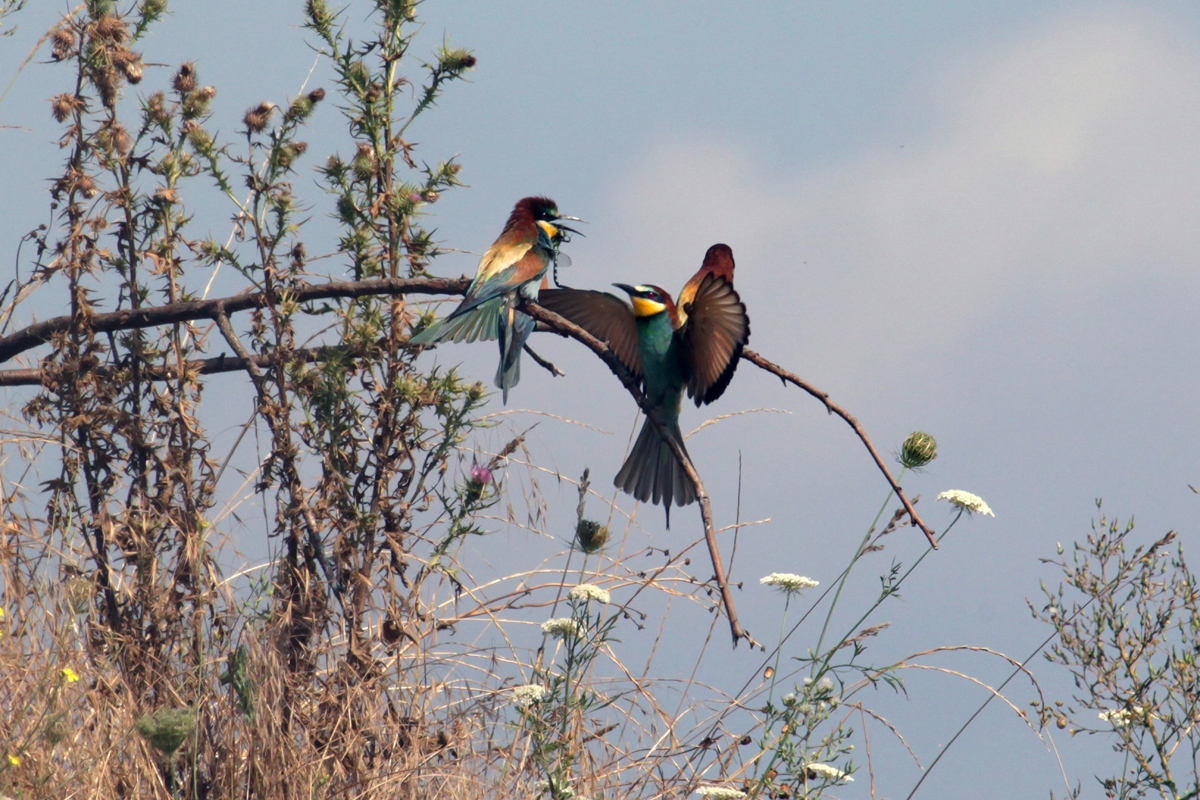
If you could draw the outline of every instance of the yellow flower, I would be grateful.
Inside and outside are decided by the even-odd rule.
[[[16,767],[20,765],[20,758],[17,756],[11,754],[7,756],[9,762],[11,766]]]
[[[65,682],[70,683],[80,680],[80,677],[69,667],[60,670],[60,676]]]

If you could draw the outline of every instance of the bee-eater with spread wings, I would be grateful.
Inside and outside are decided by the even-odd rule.
[[[499,339],[500,361],[495,378],[495,385],[502,389],[504,402],[510,389],[520,381],[520,353],[536,323],[532,318],[516,309],[520,295],[537,301],[543,279],[557,255],[558,244],[566,240],[566,232],[578,233],[572,229],[555,223],[560,220],[583,220],[559,214],[556,202],[544,197],[526,197],[516,204],[501,234],[483,256],[476,275],[460,305],[446,317],[411,337],[409,344],[421,345],[444,341],[466,342]]]
[[[683,448],[683,440],[678,423],[684,387],[697,406],[715,401],[727,388],[751,332],[745,306],[732,285],[734,263],[730,247],[719,243],[708,250],[702,266],[681,292],[678,306],[666,291],[656,286],[614,284],[630,296],[632,307],[610,293],[571,289],[545,289],[537,302],[606,342],[620,361],[642,382],[647,400],[657,409],[670,434]],[[695,489],[656,426],[647,419],[630,454],[615,478],[615,485],[641,501],[665,505],[668,521],[671,505],[684,506],[696,501]]]

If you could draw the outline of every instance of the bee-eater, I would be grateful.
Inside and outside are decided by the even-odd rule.
[[[554,201],[544,197],[527,197],[517,202],[501,234],[483,256],[476,274],[462,302],[452,313],[410,338],[409,344],[421,345],[444,341],[468,342],[499,339],[500,361],[495,378],[495,385],[502,389],[504,403],[510,389],[520,381],[520,353],[536,323],[532,318],[516,309],[521,295],[537,302],[543,279],[557,255],[558,245],[567,240],[567,232],[578,233],[572,229],[555,223],[560,220],[580,220],[576,217],[561,215]]]
[[[642,382],[646,399],[656,408],[669,433],[683,448],[683,440],[678,423],[684,387],[697,406],[715,401],[728,386],[751,330],[745,306],[732,285],[734,265],[731,248],[719,243],[708,250],[701,268],[681,292],[678,307],[667,292],[657,286],[614,284],[630,296],[632,307],[610,293],[572,289],[544,290],[538,302],[606,342],[620,361]],[[657,427],[648,419],[613,483],[642,502],[662,503],[666,509],[668,529],[671,504],[684,506],[696,501],[694,488]]]

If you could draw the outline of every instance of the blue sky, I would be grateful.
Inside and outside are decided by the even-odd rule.
[[[1197,425],[1200,269],[1200,9],[1189,3],[762,3],[483,3],[428,0],[417,52],[429,52],[445,37],[479,56],[469,84],[456,85],[412,135],[427,161],[458,153],[470,188],[449,193],[430,210],[443,240],[477,254],[489,245],[517,197],[543,192],[591,224],[571,245],[571,285],[602,288],[615,281],[680,287],[714,241],[732,245],[753,331],[750,346],[828,391],[859,418],[881,449],[892,450],[914,428],[935,434],[943,455],[906,485],[929,524],[943,528],[951,516],[933,497],[951,487],[983,495],[997,516],[964,522],[882,617],[896,623],[879,645],[880,659],[945,644],[986,645],[1023,659],[1044,634],[1024,606],[1054,574],[1037,560],[1087,533],[1096,497],[1121,518],[1134,514],[1147,539],[1177,528],[1186,547],[1195,542],[1200,429]],[[742,519],[773,519],[741,534],[735,573],[744,625],[764,640],[778,623],[778,602],[757,586],[757,577],[780,568],[828,580],[842,567],[885,494],[885,485],[849,429],[805,396],[744,363],[726,396],[705,411],[685,410],[684,431],[715,415],[766,407],[790,412],[741,415],[699,433],[688,442],[723,525],[734,521],[739,457],[743,465]],[[245,108],[329,83],[299,29],[300,3],[176,2],[173,15],[144,43],[149,67],[143,92],[165,85],[178,61],[198,60],[202,81],[219,87],[214,126],[232,135]],[[534,346],[569,374],[556,380],[529,364],[508,409],[539,409],[613,432],[607,436],[544,419],[528,441],[541,463],[575,477],[588,465],[598,485],[616,473],[636,413],[607,370],[571,342],[537,336]],[[1042,796],[1063,786],[1055,760],[1011,713],[992,708],[938,768],[920,796],[948,797],[970,779],[973,797]],[[17,237],[45,219],[43,173],[29,169],[55,157],[47,97],[65,88],[66,70],[34,63],[0,106],[7,157],[2,240],[11,265]],[[945,677],[914,676],[908,699],[879,698],[926,763],[984,695]],[[43,4],[16,17],[18,36],[0,41],[3,75],[9,77],[60,5]],[[1072,784],[1106,767],[1107,742],[1083,738],[1059,743]],[[657,510],[638,515],[637,541],[679,547],[697,534],[680,521],[666,533]],[[906,794],[918,774],[899,754],[883,751],[879,791],[892,798]],[[434,357],[491,381],[494,348],[443,347]],[[312,122],[312,165],[338,143],[343,123],[328,103]],[[715,682],[738,683],[759,660],[717,648],[707,663]],[[495,537],[506,547],[548,558],[558,544],[513,527]],[[921,538],[909,530],[888,555],[908,562],[920,552]],[[472,273],[477,256],[448,255],[438,272]],[[993,683],[1008,673],[992,663],[955,664]],[[553,504],[569,515],[575,492],[545,482]],[[212,428],[241,424],[250,409],[245,404]],[[1048,686],[1070,691],[1049,666],[1039,667]],[[367,11],[351,3],[345,19],[357,26]],[[229,209],[199,209],[219,227]],[[865,779],[841,796],[868,797]],[[512,425],[523,428],[540,418],[511,414]]]

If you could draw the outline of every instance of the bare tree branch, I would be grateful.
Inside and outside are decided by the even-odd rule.
[[[337,298],[351,298],[378,295],[419,294],[464,294],[471,281],[466,277],[457,279],[429,278],[392,278],[330,283],[290,288],[271,297],[265,292],[247,293],[218,299],[183,302],[93,315],[88,321],[89,328],[97,333],[125,330],[203,319],[215,319],[218,307],[229,313],[265,307],[284,299],[300,303]],[[73,317],[64,315],[30,325],[0,339],[0,363],[6,362],[20,354],[50,341],[53,336],[70,328]]]
[[[248,362],[242,358],[224,354],[211,358],[184,361],[182,371],[189,374],[200,375],[248,371]],[[335,355],[350,353],[356,348],[334,345],[311,348],[297,348],[286,355],[287,363],[303,363],[320,361]],[[0,370],[0,386],[41,385],[46,384],[46,376],[39,368]],[[180,377],[180,371],[173,365],[156,365],[142,367],[142,377],[155,381],[176,380]],[[276,354],[250,355],[250,360],[258,367],[264,369],[273,368],[286,359]],[[111,379],[119,371],[108,367],[96,367],[95,374],[102,379]]]
[[[469,285],[469,278],[452,279],[436,278],[394,278],[344,282],[334,282],[291,289],[273,298],[263,291],[210,300],[184,302],[94,315],[88,322],[95,332],[126,330],[207,318],[215,320],[229,342],[228,313],[264,307],[285,297],[292,302],[309,302],[326,299],[405,294],[464,294]],[[525,302],[521,309],[540,322],[539,328],[578,340],[601,357],[664,436],[697,493],[715,574],[730,623],[735,646],[741,638],[758,645],[740,626],[715,538],[710,502],[701,479],[680,445],[668,434],[656,411],[646,401],[636,380],[605,344],[579,327],[535,304]],[[858,421],[821,390],[748,348],[741,353],[744,359],[811,394],[850,425],[862,441],[910,517],[936,549],[935,533],[922,521]],[[49,340],[53,335],[69,329],[72,319],[68,314],[30,325],[0,340],[0,364]],[[186,362],[184,369],[202,374],[247,370],[256,383],[262,378],[259,369],[279,364],[276,355],[252,355],[231,341],[231,346],[240,351],[237,358],[219,357]],[[42,384],[44,375],[37,369],[0,370],[0,386]],[[343,346],[298,349],[287,357],[311,362],[336,352],[346,352]],[[176,376],[174,367],[159,366],[149,372],[150,379],[161,380]],[[526,348],[535,361],[555,374],[563,374],[556,368]]]
[[[246,371],[248,367],[247,360],[223,354],[212,358],[184,361],[182,372],[195,375],[202,375]],[[312,348],[296,348],[285,357],[288,363],[303,363],[320,361],[335,355],[350,353],[355,349],[347,346],[332,345]],[[38,368],[0,370],[0,386],[41,385],[46,383],[45,374]],[[181,372],[173,365],[157,365],[142,367],[142,377],[156,381],[177,380]],[[250,360],[261,369],[273,368],[285,359],[275,354],[250,355]],[[107,367],[99,367],[94,370],[98,377],[105,379],[112,378],[117,371]]]

